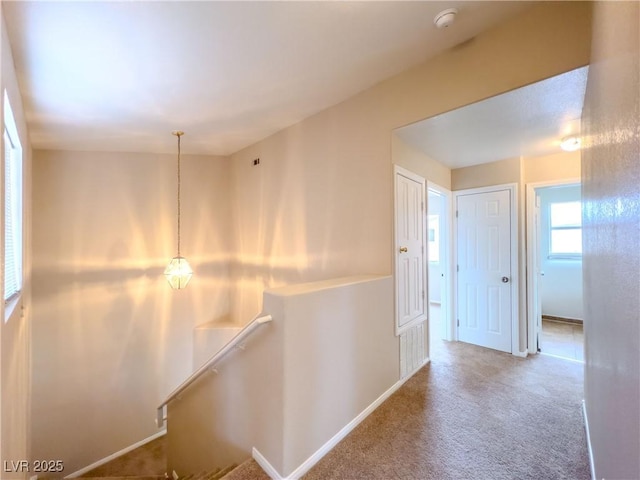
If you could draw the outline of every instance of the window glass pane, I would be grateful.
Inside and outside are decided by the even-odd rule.
[[[565,254],[582,254],[581,229],[577,228],[573,229],[559,229],[551,231],[551,245],[550,252],[552,255]]]
[[[8,300],[20,292],[22,284],[22,151],[14,119],[5,90],[4,99],[4,132],[3,136],[4,144],[4,194],[5,208],[4,241],[5,248],[4,257],[5,261],[4,270],[4,300]]]
[[[561,203],[552,203],[550,207],[551,219],[551,227],[581,227],[581,202],[563,202]]]
[[[429,262],[439,262],[439,215],[428,215],[428,258]]]

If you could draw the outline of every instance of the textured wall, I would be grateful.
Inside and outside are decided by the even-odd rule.
[[[639,2],[597,2],[594,8],[592,55],[583,115],[583,123],[587,146],[583,153],[583,202],[585,329],[585,399],[595,466],[596,478],[619,479],[640,478],[640,248],[640,140],[639,136],[640,102],[640,37],[639,33],[640,7]]]

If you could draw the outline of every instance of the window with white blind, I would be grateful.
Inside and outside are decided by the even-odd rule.
[[[549,258],[580,258],[582,253],[581,203],[577,201],[550,203],[550,239]]]
[[[23,257],[22,252],[23,237],[22,200],[22,151],[13,114],[6,91],[4,95],[4,187],[5,215],[4,242],[5,247],[4,266],[4,295],[5,303],[13,299],[20,293],[22,286]]]

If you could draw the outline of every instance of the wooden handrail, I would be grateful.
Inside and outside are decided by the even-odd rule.
[[[165,419],[164,410],[168,403],[175,399],[194,382],[205,373],[212,368],[244,339],[250,335],[255,329],[264,324],[272,321],[271,315],[259,315],[250,322],[235,336],[203,365],[191,375],[175,389],[169,395],[161,405],[157,409],[157,414],[156,423],[159,428],[163,427]]]

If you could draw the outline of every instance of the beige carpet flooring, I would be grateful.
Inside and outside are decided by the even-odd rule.
[[[463,343],[434,342],[433,360],[385,402],[302,478],[309,480],[376,480],[472,479],[476,480],[553,479],[578,480],[591,478],[581,408],[583,371],[581,364],[551,357],[537,356],[524,359]],[[225,480],[268,480],[256,464],[245,466],[246,475],[239,469],[227,476]]]
[[[442,348],[436,349],[432,363],[421,370],[308,473],[304,479],[554,479],[590,479],[586,440],[581,413],[583,365],[549,357],[540,356],[524,359],[463,343],[442,343]]]
[[[309,480],[394,480],[463,479],[486,480],[560,479],[577,480],[590,478],[586,441],[581,413],[583,365],[542,354],[525,359],[468,344],[434,341],[432,348],[432,363],[422,369],[366,419],[302,478]],[[158,439],[142,449],[88,473],[85,477],[140,475],[156,475],[164,471],[165,439]],[[225,480],[269,480],[267,476],[252,459],[225,476]]]

